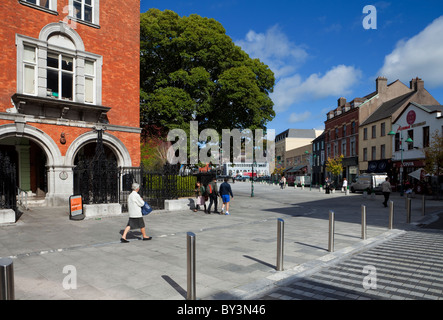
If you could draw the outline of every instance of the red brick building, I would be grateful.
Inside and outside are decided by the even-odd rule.
[[[353,178],[360,173],[359,162],[359,149],[361,142],[361,137],[359,137],[359,126],[376,110],[384,103],[405,94],[409,93],[413,90],[397,80],[388,85],[386,77],[378,77],[376,80],[376,90],[362,98],[356,98],[348,103],[345,98],[338,99],[338,104],[337,108],[327,113],[327,119],[325,122],[325,136],[326,158],[334,158],[343,155],[344,157],[342,162],[343,168],[342,178],[346,178],[351,182]]]
[[[114,158],[119,166],[138,166],[140,162],[139,93],[139,42],[140,0],[12,0],[0,2],[0,151],[7,154],[17,165],[18,185],[21,189],[44,195],[48,205],[64,205],[73,193],[73,169],[79,158],[93,156],[97,139],[97,130],[104,130],[103,141],[108,158]]]

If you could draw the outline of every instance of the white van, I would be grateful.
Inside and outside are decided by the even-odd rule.
[[[388,176],[387,177],[387,174],[380,173],[382,174],[363,174],[357,177],[356,181],[351,184],[350,186],[350,190],[354,193],[358,191],[362,192],[368,190],[368,189],[373,190],[377,193],[381,193],[381,184],[385,181]]]

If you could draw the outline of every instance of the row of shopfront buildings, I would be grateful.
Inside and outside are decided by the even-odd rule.
[[[327,171],[325,164],[328,158],[335,158],[343,155],[342,163],[343,171],[339,178],[340,184],[344,177],[351,182],[361,173],[386,173],[391,177],[394,187],[402,181],[411,180],[416,183],[409,174],[423,168],[426,162],[424,150],[432,143],[432,135],[436,132],[443,136],[443,106],[425,89],[423,80],[418,78],[412,79],[408,87],[398,80],[388,84],[386,78],[380,77],[376,79],[376,90],[362,98],[355,98],[349,102],[344,98],[338,99],[337,107],[327,113],[325,123],[325,130],[320,133],[314,130],[294,130],[290,129],[278,135],[276,141],[276,167],[283,167],[285,175],[312,175],[312,184],[322,184],[325,178],[332,176]],[[300,141],[300,132],[314,136],[310,143],[294,148],[289,147],[288,141]]]

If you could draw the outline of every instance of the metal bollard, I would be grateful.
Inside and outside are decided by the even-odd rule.
[[[277,221],[277,257],[276,270],[279,271],[283,271],[283,267],[284,247],[284,220],[279,218]]]
[[[366,215],[366,207],[365,205],[361,205],[361,239],[365,240],[366,238],[367,232]]]
[[[335,219],[335,215],[333,211],[329,211],[329,233],[328,250],[329,252],[333,252],[334,250],[334,245]]]
[[[15,300],[14,278],[13,263],[12,259],[8,258],[0,258],[0,300]]]
[[[425,196],[423,193],[422,200],[422,215],[425,216],[426,207],[425,200]]]
[[[389,223],[388,227],[391,231],[393,229],[394,219],[394,203],[391,199],[391,201],[389,201]]]
[[[187,234],[187,300],[196,300],[196,267],[195,260],[196,262],[195,255],[195,234],[189,231]]]
[[[406,223],[411,223],[411,198],[407,198],[406,201],[407,204],[406,209]]]

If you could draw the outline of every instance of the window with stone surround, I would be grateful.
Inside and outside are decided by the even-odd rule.
[[[19,3],[37,9],[51,13],[55,13],[56,15],[57,7],[57,0],[19,0]]]
[[[54,32],[49,35],[46,41],[32,38],[26,36],[16,35],[17,55],[17,93],[47,98],[65,100],[81,103],[101,105],[101,73],[102,57],[98,55],[84,51],[84,48],[73,40],[70,35],[59,32],[63,29],[58,29],[58,32]]]
[[[69,0],[70,16],[73,20],[93,26],[99,26],[99,0]]]

